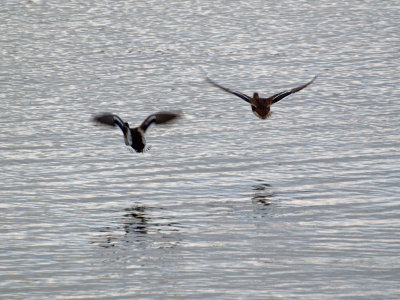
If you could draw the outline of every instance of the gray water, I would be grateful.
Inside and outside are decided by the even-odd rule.
[[[7,0],[0,3],[0,100],[1,106],[0,154],[0,299],[400,299],[400,293],[400,183],[400,91],[399,87],[400,61],[400,3],[394,0],[346,1],[227,1],[105,1]],[[141,155],[128,151],[119,130],[94,126],[89,119],[98,112],[111,111],[136,127],[149,114],[160,110],[182,110],[184,116],[172,125],[151,128],[146,137],[151,150]],[[272,107],[273,115],[265,121],[256,119],[247,103],[208,84],[204,79],[205,73],[219,83],[248,94],[256,91],[266,96],[303,84],[318,74],[318,79],[307,88],[280,101]]]

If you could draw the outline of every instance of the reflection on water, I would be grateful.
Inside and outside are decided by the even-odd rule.
[[[238,1],[231,5],[226,1],[48,1],[32,0],[29,6],[26,1],[1,1],[0,35],[7,38],[1,48],[1,98],[2,109],[0,139],[0,258],[2,299],[89,298],[160,299],[260,298],[303,299],[377,299],[398,299],[399,239],[399,136],[398,123],[400,91],[397,87],[399,63],[398,1],[313,1]],[[155,147],[143,155],[134,155],[125,149],[120,134],[110,131],[99,134],[89,122],[89,116],[97,111],[113,111],[139,123],[144,114],[164,110],[185,109],[185,118],[171,130],[152,127],[148,142]],[[320,79],[309,88],[276,104],[271,118],[262,122],[249,114],[248,104],[208,85],[200,66],[229,87],[265,93],[308,79],[311,74],[320,74]]]
[[[136,207],[127,208],[125,209],[126,213],[124,215],[123,225],[124,229],[127,234],[131,232],[134,233],[132,232],[139,234],[147,234],[147,228],[149,219],[150,220],[146,215],[146,207],[144,206],[134,206]]]
[[[179,239],[176,235],[179,231],[180,224],[176,222],[172,222],[170,218],[163,215],[157,218],[158,222],[155,222],[156,217],[149,217],[150,211],[161,210],[143,205],[138,204],[133,206],[124,208],[122,218],[119,219],[115,227],[109,226],[101,228],[99,231],[101,233],[98,241],[94,243],[104,248],[109,248],[125,244],[148,244],[155,248],[170,247],[174,247],[179,243]]]
[[[272,190],[270,185],[266,183],[260,183],[258,184],[253,186],[253,190],[255,191],[251,199],[254,204],[258,204],[262,205],[267,206],[271,204],[272,197],[274,196],[274,192]]]

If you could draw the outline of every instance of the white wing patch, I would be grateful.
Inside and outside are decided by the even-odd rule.
[[[132,145],[133,142],[131,133],[130,129],[128,129],[127,134],[127,140],[130,146],[131,145]]]
[[[114,115],[113,117],[114,121],[118,126],[122,131],[124,126],[122,120],[117,116]]]
[[[152,123],[156,121],[156,116],[154,115],[150,117],[147,122],[146,127],[146,128],[150,126]],[[140,133],[144,134],[143,132]]]
[[[283,96],[285,94],[289,94],[292,92],[288,91],[283,91],[285,92],[282,92],[278,94],[274,97],[273,98],[272,100],[274,100],[278,98],[279,97]]]

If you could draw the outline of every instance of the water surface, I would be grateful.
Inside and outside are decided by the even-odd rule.
[[[397,1],[239,1],[233,5],[231,1],[137,2],[11,1],[2,2],[0,13],[1,58],[0,79],[1,122],[0,141],[1,160],[0,181],[0,296],[5,299],[216,299],[398,299],[400,267],[399,140],[400,91],[398,87],[400,47],[398,14],[400,6]],[[124,146],[120,131],[93,126],[89,119],[97,112],[110,111],[118,114],[132,125],[138,125],[151,112],[180,108],[185,115],[177,123],[164,127],[152,127],[146,136],[151,150],[144,154],[132,153]],[[262,122],[253,115],[247,103],[208,84],[204,79],[205,73],[221,84],[248,94],[257,91],[264,97],[307,82],[317,73],[319,78],[306,89],[275,104],[271,118]]]

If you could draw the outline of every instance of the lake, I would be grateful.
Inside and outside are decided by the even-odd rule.
[[[0,298],[5,299],[400,299],[400,163],[399,78],[400,70],[399,1],[263,1],[259,0],[239,1],[106,1],[6,0],[0,4],[0,97],[1,109],[0,154]],[[150,150],[142,154],[130,151],[125,145],[120,130],[96,126],[90,119],[99,112],[113,112],[137,127],[149,114],[165,110],[182,110],[182,117],[171,125],[150,127],[146,136]],[[209,84],[205,79],[206,75],[222,85],[249,95],[257,91],[262,96],[269,96],[305,83],[318,75],[313,84],[273,105],[271,118],[261,120],[254,116],[248,103]]]

